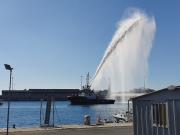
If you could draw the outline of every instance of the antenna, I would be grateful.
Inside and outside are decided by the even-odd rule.
[[[146,85],[145,87],[146,83],[145,76],[144,77],[144,90],[146,89]]]
[[[86,78],[86,82],[87,86],[89,86],[89,82],[90,78],[89,71]]]
[[[82,75],[80,76],[81,80],[80,84],[81,88],[82,91],[82,88],[83,82],[82,84],[83,79],[82,81],[83,77]]]

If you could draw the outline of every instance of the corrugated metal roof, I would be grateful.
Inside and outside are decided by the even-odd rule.
[[[167,86],[169,87],[159,90],[158,90],[154,92],[150,93],[140,96],[132,98],[132,100],[137,100],[138,99],[147,97],[152,95],[161,93],[165,91],[173,91],[180,90],[180,86]]]

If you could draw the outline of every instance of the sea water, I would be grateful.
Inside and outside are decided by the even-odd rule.
[[[124,103],[116,101],[115,104],[105,105],[89,105],[91,106],[83,105],[70,105],[70,102],[66,101],[57,101],[56,103],[55,101],[54,114],[54,121],[55,125],[64,125],[79,124],[83,124],[84,116],[85,115],[89,115],[91,118],[91,123],[96,123],[96,119],[100,116],[102,120],[103,119],[114,120],[112,116],[114,114],[123,112],[127,110],[127,103],[124,102]],[[40,125],[40,110],[41,102],[39,101],[31,101],[33,102],[27,101],[25,102],[19,101],[15,102],[11,102],[10,111],[10,126],[11,128],[14,123],[17,127],[36,127]],[[6,127],[7,113],[7,102],[4,102],[2,106],[0,106],[0,128],[4,128]],[[41,120],[42,124],[43,124],[45,112],[46,102],[43,102],[43,110],[41,114]],[[52,120],[52,114],[51,117],[51,124],[53,123]]]

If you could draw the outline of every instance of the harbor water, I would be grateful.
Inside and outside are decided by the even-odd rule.
[[[70,102],[66,101],[56,101],[54,107],[54,124],[57,125],[64,125],[79,124],[83,124],[84,116],[85,115],[89,115],[91,118],[91,124],[96,123],[97,116],[98,117],[102,118],[100,119],[114,120],[112,116],[113,115],[117,113],[125,112],[127,109],[127,103],[125,102],[120,102],[116,101],[115,104],[103,105],[89,105],[91,106],[83,105],[85,106],[79,105],[70,105]],[[10,113],[10,127],[12,127],[14,123],[17,127],[36,127],[40,125],[41,122],[43,124],[45,113],[46,102],[43,102],[41,115],[41,119],[40,116],[40,110],[41,102],[39,101],[28,101],[24,102],[22,101],[19,101],[15,102],[11,102]],[[7,102],[3,102],[3,105],[0,106],[0,128],[4,128],[6,127],[7,113]],[[51,118],[52,118],[50,123],[53,123],[53,118],[51,114]]]

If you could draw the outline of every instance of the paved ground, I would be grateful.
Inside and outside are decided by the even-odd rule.
[[[131,126],[112,126],[114,127],[109,126],[107,127],[101,127],[83,128],[65,128],[45,129],[38,129],[24,130],[20,130],[14,131],[16,130],[10,131],[9,135],[133,135],[133,127]],[[1,135],[7,135],[3,132],[0,132]]]

